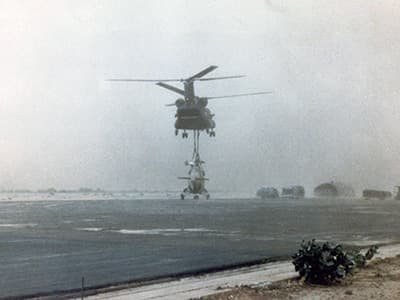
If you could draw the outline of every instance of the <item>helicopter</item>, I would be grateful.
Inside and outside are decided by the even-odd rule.
[[[204,161],[200,160],[199,147],[199,140],[200,132],[205,130],[210,137],[215,137],[215,133],[214,129],[216,124],[213,118],[215,116],[207,106],[209,100],[224,98],[239,97],[255,95],[268,94],[273,92],[262,92],[238,94],[209,97],[200,97],[195,95],[194,82],[199,81],[206,81],[228,79],[241,78],[245,75],[240,75],[216,77],[203,77],[217,68],[217,66],[212,65],[195,74],[185,79],[108,79],[108,81],[137,82],[156,82],[157,85],[176,93],[183,97],[177,99],[174,103],[166,104],[166,106],[176,106],[175,123],[175,135],[179,135],[179,130],[183,130],[182,137],[188,139],[188,134],[186,130],[193,130],[194,143],[192,160],[190,162],[186,161],[185,164],[190,167],[188,172],[188,176],[182,177],[178,177],[178,179],[183,179],[188,181],[188,185],[180,195],[182,200],[192,193],[194,199],[198,199],[200,195],[209,200],[210,196],[205,186],[205,181],[210,180],[205,177],[205,172],[203,167]],[[165,82],[179,82],[183,84],[183,89],[181,89]]]
[[[204,196],[207,200],[211,197],[209,193],[205,187],[205,181],[208,181],[209,179],[205,177],[205,172],[203,167],[204,161],[200,159],[199,148],[199,137],[200,133],[198,129],[194,134],[194,146],[192,159],[190,162],[185,160],[185,165],[189,167],[188,176],[182,177],[177,178],[189,181],[187,186],[180,195],[181,199],[184,200],[188,195],[192,194],[195,200],[199,199],[199,196]]]
[[[209,193],[205,187],[205,181],[210,180],[205,177],[205,172],[202,166],[203,162],[199,157],[194,160],[189,162],[186,160],[185,165],[190,165],[190,169],[188,173],[189,176],[183,177],[177,177],[180,179],[188,180],[188,185],[183,191],[180,196],[183,201],[188,194],[194,194],[193,198],[197,200],[200,195],[205,197],[207,200],[211,197]]]
[[[200,97],[195,95],[194,83],[197,81],[206,81],[228,79],[241,78],[245,75],[240,75],[204,78],[204,76],[213,71],[218,67],[213,65],[212,65],[195,74],[185,79],[109,79],[109,81],[136,82],[155,82],[159,86],[174,92],[182,96],[184,98],[178,98],[174,103],[166,104],[166,106],[176,106],[175,123],[175,135],[179,135],[179,130],[183,130],[182,138],[188,138],[188,134],[186,130],[205,130],[210,137],[215,137],[215,129],[216,124],[213,118],[215,116],[207,106],[209,100],[224,98],[249,96],[253,95],[268,94],[272,92],[263,92],[239,94],[209,97]],[[179,82],[183,83],[183,89],[168,84],[165,82]]]

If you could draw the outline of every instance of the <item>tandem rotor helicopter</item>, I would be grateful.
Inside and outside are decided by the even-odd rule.
[[[209,200],[210,195],[205,187],[205,181],[210,180],[205,177],[205,172],[203,167],[204,161],[200,160],[199,145],[200,131],[205,131],[211,138],[216,136],[214,129],[216,124],[213,118],[215,116],[207,107],[209,100],[225,98],[249,96],[265,94],[269,94],[272,92],[262,92],[238,94],[210,97],[200,97],[195,95],[194,84],[197,81],[206,81],[241,78],[245,75],[240,75],[216,77],[203,77],[217,68],[217,66],[212,65],[194,75],[184,79],[108,79],[108,81],[131,82],[154,82],[159,86],[179,94],[183,98],[178,98],[174,103],[166,104],[166,106],[176,106],[175,123],[175,135],[179,135],[179,130],[183,130],[182,134],[182,138],[188,138],[188,134],[187,130],[192,130],[194,138],[193,154],[190,162],[186,161],[185,165],[189,166],[188,176],[182,177],[178,177],[178,179],[183,179],[188,181],[188,185],[180,195],[182,200],[192,194],[195,200],[202,196]],[[165,82],[179,82],[183,84],[183,89],[171,85]]]

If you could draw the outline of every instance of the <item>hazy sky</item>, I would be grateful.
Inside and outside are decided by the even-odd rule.
[[[275,91],[272,95],[232,99],[216,100],[208,105],[216,115],[216,139],[203,135],[201,141],[201,154],[206,163],[206,173],[211,179],[208,189],[253,191],[262,185],[279,187],[294,184],[303,184],[309,189],[322,182],[334,179],[352,184],[359,190],[365,187],[391,189],[400,182],[398,162],[400,151],[400,99],[399,95],[400,61],[400,1],[327,1],[315,0],[289,1],[233,0],[173,1],[154,0],[132,1],[2,1],[0,5],[0,81],[0,188],[73,188],[85,186],[113,189],[180,189],[185,183],[174,179],[187,173],[183,161],[191,157],[192,140],[183,140],[174,136],[174,108],[163,106],[177,99],[175,94],[151,84],[104,82],[105,78],[138,77],[187,77],[210,65],[219,65],[213,76],[245,74],[247,78],[198,83],[196,88],[199,95],[208,96],[259,91]]]

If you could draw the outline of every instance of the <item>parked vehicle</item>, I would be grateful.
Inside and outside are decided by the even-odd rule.
[[[284,197],[303,198],[305,195],[305,190],[303,186],[290,186],[292,187],[288,187],[282,188],[282,191],[281,196]]]
[[[384,200],[382,199],[392,198],[392,193],[388,191],[376,190],[369,189],[365,189],[364,191],[363,189],[363,198],[369,199],[373,198],[378,199]]]
[[[279,197],[279,193],[277,189],[272,187],[262,187],[256,192],[257,197],[259,197],[263,199],[272,198],[277,198]]]

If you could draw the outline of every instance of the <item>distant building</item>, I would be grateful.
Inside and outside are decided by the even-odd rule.
[[[305,195],[305,190],[303,186],[292,186],[290,187],[282,188],[282,191],[281,196],[284,197],[290,197],[303,198]]]
[[[279,197],[279,193],[277,189],[272,187],[262,187],[256,192],[257,197],[259,197],[263,199],[272,198],[277,198]]]
[[[397,193],[395,197],[396,200],[400,200],[400,186],[395,187],[397,188]]]
[[[332,182],[328,183],[324,183],[318,186],[314,189],[314,196],[319,197],[354,197],[355,195],[354,189],[350,186],[343,183],[335,182]]]
[[[363,198],[369,199],[373,198],[378,199],[385,199],[393,197],[391,192],[378,190],[365,189],[364,191],[363,189]]]
[[[82,188],[79,188],[78,192],[81,193],[90,193],[94,192],[94,190],[90,188],[84,187],[80,187]]]

